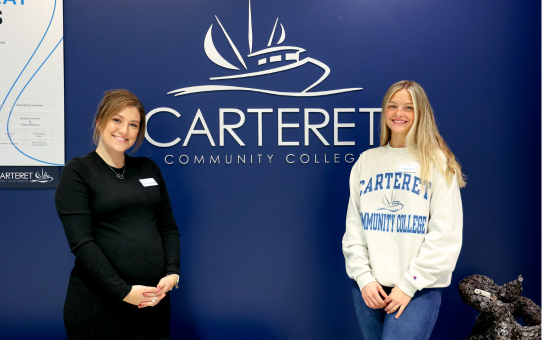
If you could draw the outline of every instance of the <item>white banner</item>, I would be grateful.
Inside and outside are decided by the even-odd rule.
[[[0,166],[31,166],[64,165],[64,85],[63,62],[63,0],[11,0],[9,1],[0,1]]]

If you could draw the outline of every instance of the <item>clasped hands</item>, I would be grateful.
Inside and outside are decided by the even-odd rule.
[[[165,297],[167,292],[171,290],[177,282],[175,277],[168,275],[161,279],[156,287],[151,287],[139,285],[133,285],[129,294],[122,301],[138,306],[138,309],[146,307],[151,307],[156,305]]]
[[[398,310],[399,310],[396,315],[396,319],[399,318],[403,311],[409,303],[412,298],[406,294],[398,287],[394,287],[389,295],[386,294],[382,287],[377,281],[373,281],[365,286],[361,291],[363,299],[368,307],[374,309],[378,309],[383,308],[389,314],[391,314]]]

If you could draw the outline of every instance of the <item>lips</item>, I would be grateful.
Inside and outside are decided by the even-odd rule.
[[[408,122],[409,121],[401,120],[392,120],[393,123],[398,124],[404,124]]]
[[[121,137],[113,135],[111,136],[116,140],[120,142],[125,142],[128,140]]]

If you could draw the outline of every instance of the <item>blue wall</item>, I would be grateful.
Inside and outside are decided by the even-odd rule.
[[[187,86],[214,84],[208,77],[232,74],[209,61],[203,50],[204,37],[211,24],[217,49],[232,65],[241,66],[216,22],[216,14],[248,64],[248,4],[247,0],[125,1],[67,1],[64,5],[65,56],[66,160],[92,151],[90,125],[104,89],[127,88],[141,97],[147,111],[164,106],[180,112],[181,118],[162,112],[152,117],[148,131],[155,140],[166,143],[179,136],[183,140],[175,146],[161,149],[145,141],[137,155],[150,157],[159,164],[168,185],[181,234],[182,266],[181,288],[173,294],[172,332],[174,339],[361,339],[351,299],[351,283],[345,272],[341,245],[349,192],[348,177],[352,165],[342,159],[347,153],[356,157],[369,146],[369,117],[357,109],[379,107],[386,89],[397,80],[410,79],[419,82],[428,93],[441,132],[468,174],[468,186],[462,190],[464,213],[464,243],[450,287],[443,291],[443,303],[432,339],[466,339],[478,313],[461,301],[457,291],[458,281],[471,274],[484,274],[502,284],[524,274],[524,295],[541,303],[541,147],[540,124],[541,113],[540,2],[503,0],[473,1],[302,0],[252,1],[254,51],[266,47],[276,17],[284,26],[287,37],[283,44],[305,48],[304,54],[330,66],[331,76],[311,91],[361,87],[361,91],[311,98],[294,98],[247,92],[201,93],[175,97],[166,93]],[[0,267],[2,271],[0,309],[0,335],[10,339],[63,339],[62,307],[73,260],[53,203],[54,190],[0,190]],[[294,71],[236,82],[239,86],[266,87],[282,91],[302,89],[322,74],[319,68],[310,65]],[[332,116],[329,124],[320,131],[331,145],[325,146],[311,133],[309,146],[304,146],[303,117],[305,108],[322,108]],[[245,124],[235,131],[246,145],[241,146],[226,132],[224,147],[219,145],[218,114],[220,108],[237,108],[246,114]],[[279,146],[277,142],[277,108],[300,108],[300,113],[284,114],[284,123],[300,123],[300,129],[284,129],[284,141],[300,141],[300,146]],[[212,147],[205,135],[193,136],[186,147],[181,146],[199,107],[217,146]],[[340,114],[340,122],[356,124],[354,129],[340,129],[340,141],[355,141],[355,146],[335,146],[333,140],[333,108],[355,108],[355,113]],[[263,119],[263,147],[257,144],[257,115],[245,112],[249,108],[273,108]],[[222,164],[192,164],[195,156],[219,155]],[[284,158],[289,154],[309,154],[311,162],[288,164]],[[332,159],[339,153],[340,163],[315,164],[313,157],[323,158]],[[188,165],[178,164],[177,159],[182,153],[192,158]],[[239,116],[227,114],[227,123],[236,123]],[[247,155],[246,164],[236,164],[238,155]],[[173,154],[174,165],[165,164],[164,157]],[[311,122],[320,124],[323,115],[315,114]],[[233,155],[233,164],[225,164],[225,155]],[[374,147],[378,144],[377,124]],[[248,70],[259,70],[252,63]]]

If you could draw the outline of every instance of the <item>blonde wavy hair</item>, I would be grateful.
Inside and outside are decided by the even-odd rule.
[[[396,92],[403,89],[407,90],[411,95],[413,102],[415,117],[413,124],[406,138],[406,145],[410,155],[421,163],[421,171],[420,175],[423,185],[429,181],[432,176],[432,163],[446,178],[449,185],[455,173],[460,189],[466,185],[465,176],[462,172],[460,165],[440,134],[436,125],[433,111],[426,94],[422,87],[417,82],[404,80],[392,85],[385,94],[382,105],[380,144],[382,146],[388,144],[391,138],[391,129],[386,125],[385,114],[389,101]],[[416,145],[416,150],[412,147]]]

